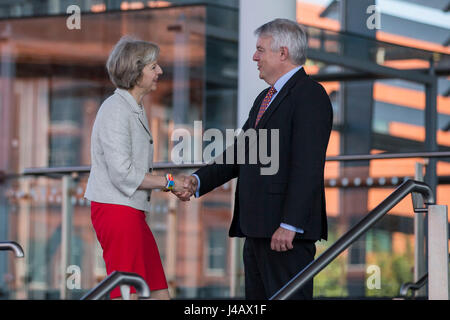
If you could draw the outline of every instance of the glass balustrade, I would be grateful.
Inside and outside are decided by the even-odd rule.
[[[71,184],[62,184],[62,176],[25,176],[8,180],[2,187],[1,215],[2,223],[2,240],[11,240],[22,244],[26,257],[20,260],[3,253],[0,257],[2,299],[60,299],[63,289],[67,299],[77,299],[101,281],[106,275],[101,249],[91,224],[89,202],[83,196],[87,180],[87,174],[69,175]],[[147,221],[157,241],[172,296],[179,299],[244,297],[244,283],[242,257],[242,239],[228,238],[228,230],[232,215],[235,182],[231,181],[202,197],[183,203],[169,193],[153,191],[151,201],[151,210],[147,214]],[[337,297],[343,298],[380,297],[396,297],[402,283],[414,281],[414,230],[415,216],[410,195],[397,205],[373,228],[315,277],[314,292],[316,298]],[[329,239],[316,242],[318,256],[383,200],[403,181],[423,175],[427,161],[421,158],[369,160],[367,166],[342,168],[342,161],[327,161],[325,176]],[[448,205],[450,201],[447,188],[450,172],[449,157],[438,160],[438,173],[441,183],[437,189],[437,203]],[[70,248],[62,248],[62,224],[65,196],[71,213],[70,232]],[[155,174],[166,172],[190,174],[194,169],[155,170]],[[63,250],[67,250],[69,254],[64,277],[61,267]],[[62,280],[67,283],[61,288]]]

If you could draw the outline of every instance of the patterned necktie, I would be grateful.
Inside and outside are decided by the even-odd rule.
[[[258,114],[256,119],[255,126],[256,127],[262,116],[266,110],[273,96],[277,91],[274,87],[271,87],[267,93],[261,104]]]

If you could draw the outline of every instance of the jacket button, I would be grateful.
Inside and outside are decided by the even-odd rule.
[[[150,196],[148,194],[147,201],[150,201]]]
[[[153,139],[150,139],[150,144],[153,144]]]
[[[153,170],[152,168],[149,168],[149,169],[150,174]]]

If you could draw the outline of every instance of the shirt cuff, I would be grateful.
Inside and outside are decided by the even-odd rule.
[[[195,174],[192,174],[192,176],[194,176],[197,180],[198,184],[196,185],[198,185],[195,193],[195,197],[198,198],[199,196],[200,185],[200,181],[199,177]]]
[[[281,223],[280,226],[281,227],[288,230],[297,232],[298,233],[302,233],[303,235],[304,231],[304,230],[300,228],[297,228],[293,226],[283,223]]]

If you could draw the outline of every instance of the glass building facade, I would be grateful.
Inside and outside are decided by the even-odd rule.
[[[21,173],[25,168],[48,167],[66,167],[90,165],[90,134],[97,111],[101,104],[115,89],[109,80],[104,65],[112,46],[125,34],[157,43],[161,48],[159,62],[164,72],[160,79],[157,92],[147,97],[144,103],[155,142],[155,162],[171,162],[172,134],[176,128],[183,128],[193,134],[194,120],[202,121],[203,128],[232,128],[235,122],[237,90],[237,8],[199,5],[150,8],[139,10],[106,10],[99,12],[81,12],[81,29],[70,29],[66,26],[68,15],[49,15],[50,10],[34,7],[34,1],[10,9],[26,17],[4,19],[0,21],[2,33],[1,53],[2,129],[2,171]],[[152,210],[148,215],[149,223],[157,240],[166,269],[167,277],[179,297],[227,295],[227,265],[228,257],[226,228],[230,219],[231,187],[226,186],[202,200],[202,205],[181,203],[171,204],[172,199],[165,194],[155,192],[152,198]],[[0,280],[3,295],[12,298],[54,298],[60,296],[61,208],[63,200],[61,178],[48,176],[13,179],[2,185],[1,218],[1,239],[14,239],[23,246],[27,253],[24,261],[11,262],[7,255],[2,255],[0,270],[3,276]],[[70,203],[73,209],[70,265],[78,266],[81,271],[81,290],[70,291],[67,298],[75,298],[98,283],[105,275],[101,252],[91,225],[89,204],[83,198],[87,175],[79,175],[71,188]]]
[[[144,103],[155,144],[154,163],[167,163],[174,160],[171,152],[178,141],[172,137],[176,129],[183,129],[193,136],[192,145],[207,143],[197,137],[194,121],[202,121],[202,129],[236,129],[238,62],[239,1],[51,1],[0,1],[0,170],[8,175],[0,185],[0,241],[12,240],[21,244],[25,252],[25,259],[15,259],[8,253],[0,252],[0,299],[77,299],[100,282],[106,275],[101,249],[91,224],[89,203],[83,197],[88,175],[81,173],[71,174],[68,186],[60,174],[22,175],[29,168],[90,166],[90,133],[100,104],[115,90],[105,70],[105,63],[112,46],[126,33],[156,43],[161,47],[159,61],[164,73],[160,78],[157,91],[146,97]],[[301,1],[297,2],[297,20],[308,27],[310,55],[304,69],[325,87],[333,104],[334,122],[327,156],[427,151],[425,132],[425,90],[423,85],[406,80],[381,78],[357,80],[351,70],[323,56],[345,56],[356,46],[364,47],[369,54],[363,61],[399,69],[426,69],[433,65],[439,73],[437,102],[438,142],[440,151],[450,151],[450,110],[448,70],[448,47],[379,31],[375,37],[368,39],[344,33],[339,18],[339,1]],[[242,240],[228,238],[228,232],[233,206],[235,181],[231,181],[199,199],[182,202],[163,192],[154,192],[147,220],[157,241],[172,296],[178,299],[243,297]],[[414,257],[414,213],[409,196],[389,212],[386,217],[314,278],[315,297],[397,297],[400,285],[413,279]],[[420,165],[427,166],[427,159],[417,158],[352,162],[327,161],[325,175],[329,233],[329,240],[318,242],[316,257],[385,198],[402,182],[423,173]],[[448,182],[450,174],[449,158],[437,161],[437,203],[449,205],[450,201]],[[69,256],[67,266],[63,263],[63,207],[71,213]],[[80,8],[80,29],[69,29],[68,24],[71,14],[66,11],[73,3]],[[367,283],[372,265],[380,268],[381,288],[370,288]],[[192,173],[191,169],[170,169],[171,172]]]

